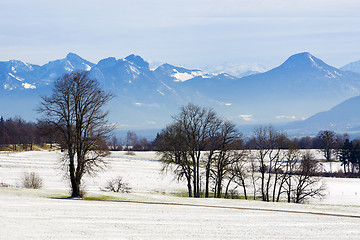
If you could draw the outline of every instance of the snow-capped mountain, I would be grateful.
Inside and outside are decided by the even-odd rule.
[[[41,80],[47,82],[51,82],[58,77],[59,77],[65,73],[67,73],[76,70],[80,70],[89,71],[95,64],[92,63],[88,61],[73,53],[69,53],[64,59],[54,60],[56,61],[51,61],[40,68],[38,68],[37,74]]]
[[[221,115],[239,124],[247,123],[252,124],[286,122],[306,118],[320,111],[324,111],[349,98],[360,95],[360,74],[334,68],[308,53],[302,53],[291,56],[281,65],[269,71],[241,78],[235,77],[225,73],[220,74],[208,73],[201,70],[179,67],[168,64],[164,64],[152,71],[149,67],[149,63],[139,56],[133,55],[119,59],[111,57],[100,60],[96,65],[70,52],[64,59],[52,61],[42,66],[34,65],[14,60],[6,62],[0,62],[0,114],[9,117],[16,115],[20,115],[26,119],[35,120],[37,115],[34,110],[40,101],[40,96],[50,93],[52,81],[63,74],[75,70],[82,70],[89,71],[90,75],[98,80],[104,89],[111,91],[116,96],[108,106],[110,113],[110,120],[118,123],[118,127],[124,129],[138,129],[161,128],[171,121],[171,116],[179,112],[179,106],[192,102],[202,106],[212,107]]]
[[[219,66],[207,66],[202,69],[208,72],[217,74],[221,73],[225,73],[229,74],[238,78],[247,76],[260,73],[266,72],[268,69],[265,67],[259,64],[243,64],[229,63],[225,63]]]
[[[251,119],[263,122],[274,122],[294,120],[299,120],[310,116],[320,111],[326,110],[342,101],[354,96],[360,95],[360,74],[356,73],[343,71],[328,65],[321,60],[306,52],[293,55],[278,67],[264,73],[254,75],[245,77],[233,82],[229,86],[228,91],[224,97],[224,101],[239,104],[238,108],[242,115],[252,115]]]
[[[0,62],[0,80],[3,90],[10,90],[22,88],[23,89],[32,89],[36,88],[36,77],[34,73],[38,68],[39,66],[26,63],[22,61],[14,60],[4,62]]]
[[[12,60],[5,62],[0,62],[0,82],[2,86],[0,89],[11,90],[30,89],[34,89],[45,86],[52,82],[55,79],[65,73],[70,72],[74,70],[82,70],[89,71],[95,64],[92,63],[84,59],[73,53],[70,53],[63,59],[52,61],[42,66],[25,63],[25,62],[16,60]]]
[[[360,73],[360,60],[358,61],[352,62],[340,68],[341,70],[346,71],[350,71]]]
[[[174,82],[184,82],[191,79],[198,77],[205,78],[210,78],[216,76],[216,74],[212,74],[206,73],[200,70],[191,70],[181,67],[176,67],[172,65],[168,64],[164,64],[155,69],[154,73],[155,73],[157,77],[168,80],[169,76]]]

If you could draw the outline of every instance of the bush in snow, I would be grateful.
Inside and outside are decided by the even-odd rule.
[[[26,188],[39,189],[43,186],[43,181],[41,177],[36,173],[34,172],[30,172],[32,173],[24,173],[24,175],[22,181],[22,186]]]
[[[108,181],[106,187],[105,186],[105,191],[117,192],[128,193],[129,193],[131,189],[128,184],[124,182],[122,177],[120,176],[119,176],[114,179]]]

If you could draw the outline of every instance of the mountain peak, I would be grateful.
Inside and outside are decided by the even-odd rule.
[[[115,65],[117,61],[115,57],[109,57],[107,58],[101,59],[98,63],[97,65],[101,67],[108,66],[106,67],[111,67]]]
[[[332,68],[332,67],[328,65],[321,60],[312,55],[311,53],[307,52],[303,52],[301,53],[295,54],[291,56],[280,66],[281,68],[294,69],[304,70],[309,69],[321,69]]]
[[[129,62],[130,62],[137,66],[142,68],[149,69],[149,63],[147,62],[141,57],[137,55],[132,54],[128,56],[124,59],[127,60]]]
[[[74,53],[70,52],[69,52],[66,57],[67,58],[82,58],[80,56]]]

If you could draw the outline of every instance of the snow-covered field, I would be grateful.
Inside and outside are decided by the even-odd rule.
[[[186,191],[186,185],[173,181],[173,176],[160,174],[161,166],[154,153],[138,153],[134,156],[127,156],[122,152],[115,152],[107,159],[109,168],[94,178],[85,177],[88,195],[93,196],[107,195],[116,197],[123,201],[97,201],[60,199],[68,194],[68,182],[64,177],[64,170],[59,167],[60,152],[56,152],[38,151],[40,152],[0,153],[0,182],[14,186],[19,185],[24,172],[36,172],[44,179],[44,187],[40,190],[34,190],[0,187],[0,239],[360,239],[360,179],[325,179],[329,195],[323,200],[306,204],[270,203],[255,201],[216,199],[194,199],[174,196],[170,193]],[[132,186],[132,193],[128,194],[107,193],[100,191],[108,180],[119,175]]]

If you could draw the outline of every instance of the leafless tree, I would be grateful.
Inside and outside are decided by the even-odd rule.
[[[193,171],[192,164],[189,158],[188,149],[186,145],[186,138],[182,130],[181,131],[181,126],[177,123],[173,123],[162,130],[162,132],[158,135],[156,143],[156,148],[161,158],[163,164],[162,171],[165,172],[171,169],[175,175],[177,180],[179,181],[186,178],[189,198],[193,196],[192,189]]]
[[[286,193],[287,201],[291,203],[293,189],[296,184],[295,179],[294,181],[295,176],[297,173],[298,166],[300,161],[301,161],[301,153],[297,147],[293,145],[290,145],[285,154],[285,163],[282,176],[280,185],[277,198],[278,202],[282,193]]]
[[[105,191],[118,192],[125,193],[129,193],[131,192],[131,188],[128,183],[125,182],[121,176],[119,176],[113,179],[108,181],[106,187],[105,185]]]
[[[267,127],[259,126],[255,131],[253,140],[256,146],[255,156],[253,157],[258,161],[259,169],[261,176],[261,192],[263,201],[271,201],[271,189],[272,191],[272,200],[275,201],[275,197],[277,188],[277,184],[279,180],[279,173],[281,170],[283,162],[282,160],[283,156],[281,152],[287,140],[285,135],[277,131],[273,128],[271,126]]]
[[[324,131],[320,131],[317,136],[320,140],[322,149],[321,150],[323,153],[326,160],[326,161],[330,163],[330,172],[332,172],[332,166],[331,164],[332,156],[336,141],[336,136],[335,132],[327,130],[322,130]]]
[[[220,198],[222,195],[224,183],[223,182],[226,176],[228,179],[226,186],[226,193],[231,182],[234,178],[234,175],[230,173],[231,167],[235,161],[239,161],[240,153],[233,149],[236,147],[234,145],[241,139],[241,135],[237,129],[235,124],[228,121],[224,121],[220,126],[218,133],[218,144],[217,148],[214,152],[213,156],[214,160],[213,161],[212,174],[216,184],[215,189],[216,197]]]
[[[136,145],[137,141],[137,136],[135,132],[133,131],[128,131],[127,134],[126,141],[126,145],[129,150],[130,147],[134,147]]]
[[[44,97],[38,110],[43,116],[43,121],[55,126],[61,134],[61,137],[67,151],[66,158],[66,164],[68,164],[68,172],[72,189],[71,197],[81,197],[80,189],[82,176],[86,173],[94,174],[104,166],[103,157],[109,154],[105,140],[112,129],[107,120],[108,113],[103,111],[103,107],[113,96],[109,93],[102,91],[97,81],[89,77],[87,72],[74,72],[64,75],[56,80],[53,88],[52,95]]]
[[[200,197],[200,168],[203,164],[202,157],[202,153],[209,144],[209,139],[213,130],[215,125],[219,123],[219,119],[214,111],[207,108],[203,108],[193,104],[189,104],[182,107],[180,113],[173,117],[174,122],[163,131],[164,136],[170,136],[170,139],[165,142],[168,146],[163,147],[163,154],[162,153],[163,159],[169,163],[180,164],[176,169],[179,177],[186,176],[188,183],[188,190],[192,189],[193,194],[188,194],[196,197]]]
[[[250,166],[246,163],[248,163],[248,156],[249,156],[248,152],[244,149],[242,150],[233,151],[233,159],[231,165],[229,169],[229,180],[226,188],[226,192],[225,197],[227,197],[228,190],[230,182],[230,180],[232,181],[238,186],[242,187],[245,199],[248,199],[247,190],[247,186],[246,182],[249,178],[249,174],[251,171],[251,164]]]
[[[317,197],[322,199],[324,196],[325,185],[321,182],[321,178],[314,175],[320,172],[319,165],[312,154],[307,152],[302,155],[301,162],[297,170],[296,174],[294,178],[295,182],[293,185],[294,186],[293,195],[293,201],[296,203],[301,203],[305,201],[309,198],[313,198]]]
[[[177,115],[173,117],[175,122],[177,122],[185,138],[185,142],[188,150],[188,155],[190,156],[192,164],[193,182],[193,187],[194,197],[200,197],[200,164],[201,152],[205,150],[207,140],[209,136],[209,132],[213,126],[218,120],[216,113],[211,109],[203,108],[193,104],[189,104],[182,107],[181,112]]]
[[[123,148],[122,147],[118,145],[118,140],[116,136],[114,134],[112,137],[109,146],[110,144],[110,149],[113,151],[119,151]]]

